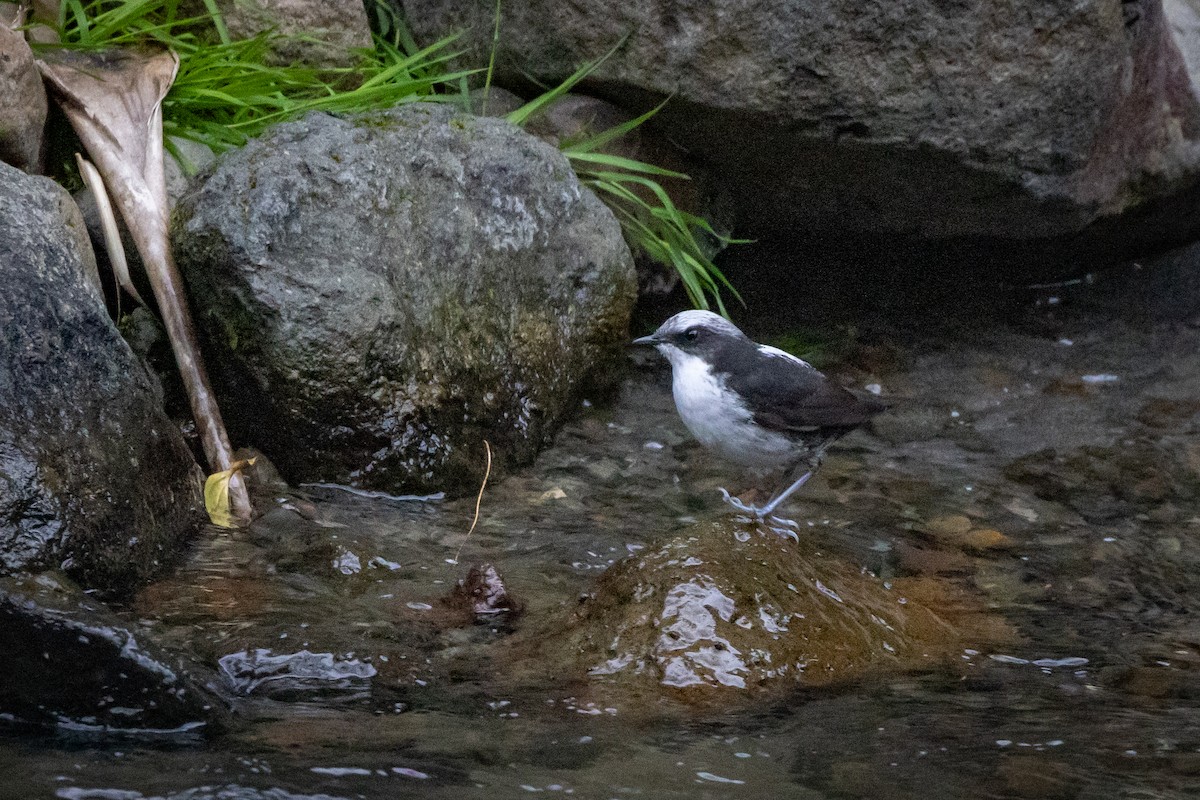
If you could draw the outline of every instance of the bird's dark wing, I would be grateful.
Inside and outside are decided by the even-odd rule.
[[[875,399],[862,399],[831,382],[815,368],[782,355],[771,355],[751,343],[750,348],[737,348],[740,352],[729,352],[714,363],[714,370],[725,373],[726,385],[744,398],[756,422],[764,427],[781,432],[800,433],[823,429],[844,433],[863,424],[886,407]]]

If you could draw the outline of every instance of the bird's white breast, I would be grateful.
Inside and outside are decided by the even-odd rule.
[[[687,428],[700,443],[732,462],[760,468],[770,468],[791,461],[796,445],[783,436],[765,430],[753,423],[751,414],[740,397],[725,386],[724,380],[715,375],[707,361],[672,347],[665,354],[671,362],[673,369],[672,391],[678,412]]]

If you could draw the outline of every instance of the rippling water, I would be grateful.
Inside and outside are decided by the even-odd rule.
[[[609,566],[691,526],[727,518],[717,487],[740,488],[740,478],[690,444],[671,407],[665,371],[651,359],[634,369],[615,407],[586,407],[534,466],[487,487],[478,526],[453,564],[474,511],[474,498],[440,502],[393,502],[313,489],[313,503],[281,502],[248,532],[212,532],[178,576],[144,590],[127,616],[146,625],[160,642],[208,665],[241,699],[242,727],[212,741],[10,737],[0,741],[0,796],[16,798],[474,798],[568,795],[590,798],[1179,798],[1200,795],[1200,537],[1200,336],[1194,330],[1092,322],[1031,331],[1001,331],[926,342],[914,337],[861,345],[838,371],[851,387],[877,383],[896,404],[871,433],[855,433],[834,450],[821,474],[787,507],[807,548],[879,580],[920,579],[967,595],[1015,633],[1005,644],[959,648],[956,668],[876,672],[829,687],[794,688],[751,700],[693,706],[674,700],[644,703],[602,693],[559,661],[514,657],[506,644],[567,616]],[[444,600],[471,563],[494,563],[523,612],[479,618]]]

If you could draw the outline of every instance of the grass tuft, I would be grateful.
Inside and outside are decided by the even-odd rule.
[[[270,58],[277,45],[288,37],[269,31],[249,39],[232,41],[214,0],[204,0],[206,14],[189,17],[180,15],[181,0],[64,0],[59,21],[60,45],[37,45],[42,48],[102,49],[113,47],[156,47],[175,51],[181,61],[178,76],[163,103],[164,134],[199,141],[218,151],[240,146],[273,124],[316,110],[338,113],[386,108],[413,101],[439,99],[438,91],[472,72],[448,70],[448,62],[458,54],[450,50],[454,36],[418,50],[400,25],[391,24],[388,37],[377,36],[374,48],[357,51],[358,62],[346,67],[316,67],[299,64],[277,65]]]
[[[710,309],[710,299],[721,315],[729,316],[721,293],[726,291],[741,303],[741,296],[711,259],[708,248],[701,241],[702,236],[723,244],[742,242],[719,235],[707,220],[678,208],[656,177],[688,180],[688,175],[627,158],[588,150],[597,141],[611,141],[607,131],[579,144],[563,149],[580,179],[604,199],[617,215],[628,238],[650,259],[673,268],[678,273],[691,302],[698,308]]]

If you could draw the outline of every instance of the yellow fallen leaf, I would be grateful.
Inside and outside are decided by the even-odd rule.
[[[229,469],[208,476],[205,483],[204,494],[206,510],[213,524],[225,528],[234,528],[241,527],[238,520],[233,515],[230,502],[230,482],[235,474],[247,467],[253,465],[257,457],[235,461]]]

